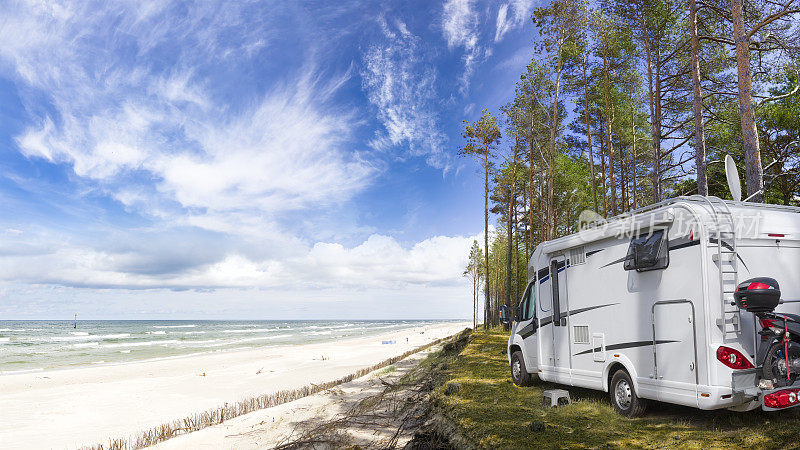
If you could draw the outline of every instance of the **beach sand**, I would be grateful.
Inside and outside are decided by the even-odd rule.
[[[299,440],[306,442],[315,437],[308,437],[306,433],[332,440],[327,445],[335,447],[386,448],[401,448],[413,438],[415,427],[398,429],[406,416],[397,410],[407,406],[404,402],[413,397],[412,388],[393,389],[386,395],[389,384],[397,382],[410,371],[431,352],[441,349],[442,343],[411,355],[384,369],[374,371],[362,377],[316,394],[276,406],[259,410],[192,433],[185,434],[163,442],[155,446],[156,450],[201,449],[233,449],[240,450],[270,448]],[[412,406],[411,414],[417,413],[416,406]],[[359,403],[368,401],[366,409]]]
[[[205,410],[254,396],[336,379],[441,338],[452,335],[471,325],[466,322],[428,325],[380,335],[325,343],[272,347],[136,363],[0,376],[0,442],[3,448],[50,448],[67,449],[107,442],[111,438],[126,438],[146,429]],[[388,345],[381,342],[393,340],[397,343]]]

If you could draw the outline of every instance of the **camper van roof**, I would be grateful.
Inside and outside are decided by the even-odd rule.
[[[627,219],[636,215],[655,210],[683,202],[688,202],[704,204],[708,204],[708,200],[702,196],[696,195],[691,196],[680,196],[664,200],[660,202],[610,217],[606,219],[606,223]],[[779,211],[800,213],[800,207],[762,203],[736,201],[720,199],[716,197],[709,197],[719,202],[723,202],[730,207],[739,208],[756,208],[769,209]],[[587,225],[589,227],[596,226],[597,222],[593,222]]]
[[[578,232],[542,243],[541,248],[543,254],[549,254],[565,250],[572,247],[614,235],[618,228],[639,222],[643,225],[664,225],[672,222],[671,206],[683,203],[692,205],[694,211],[703,210],[707,211],[715,205],[723,205],[731,210],[756,209],[774,212],[769,219],[771,223],[780,228],[779,232],[800,236],[800,223],[791,215],[800,213],[800,207],[724,200],[714,197],[706,197],[695,195],[677,197],[608,218],[591,222]]]

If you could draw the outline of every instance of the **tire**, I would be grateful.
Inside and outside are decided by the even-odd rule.
[[[609,389],[611,401],[618,413],[629,418],[633,418],[642,416],[646,410],[647,404],[646,400],[638,397],[631,379],[628,373],[624,370],[620,369],[613,375]]]
[[[786,366],[786,359],[784,343],[778,340],[771,345],[767,352],[762,369],[762,378],[772,380],[776,387],[783,387],[791,385],[797,380],[798,374],[790,374],[789,379],[787,381]],[[789,355],[790,359],[794,359],[800,356],[794,346],[790,348]]]
[[[521,387],[530,386],[531,384],[531,376],[527,371],[522,352],[518,350],[512,353],[510,365],[512,380],[514,384]]]

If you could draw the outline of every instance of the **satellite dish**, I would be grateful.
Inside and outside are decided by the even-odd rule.
[[[725,160],[725,172],[728,186],[732,196],[735,201],[741,201],[742,196],[740,180],[737,168],[733,159],[730,155],[726,155]]]

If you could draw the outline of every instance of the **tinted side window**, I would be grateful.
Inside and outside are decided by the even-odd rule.
[[[520,320],[523,321],[528,320],[532,318],[534,314],[535,302],[535,295],[532,295],[534,281],[528,285],[528,286],[520,304]]]
[[[536,309],[535,306],[536,302],[535,287],[536,282],[535,280],[529,284],[528,291],[528,298],[529,296],[528,305],[528,311],[526,317],[530,318],[535,317],[535,313]]]
[[[624,264],[624,270],[636,270],[640,272],[651,270],[664,269],[669,265],[668,238],[664,230],[657,230],[650,233],[644,234],[631,240]]]

